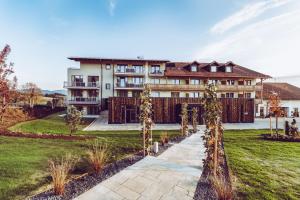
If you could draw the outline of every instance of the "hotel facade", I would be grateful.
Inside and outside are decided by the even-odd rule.
[[[263,84],[258,85],[257,82],[261,83],[270,76],[246,68],[231,62],[223,63],[219,63],[215,61],[210,63],[188,62],[171,62],[167,60],[133,59],[88,58],[80,57],[70,57],[69,59],[80,63],[80,68],[68,68],[67,79],[63,86],[68,90],[67,104],[76,106],[80,110],[87,116],[94,117],[99,115],[102,110],[109,110],[109,123],[129,123],[138,121],[139,106],[139,97],[145,83],[149,84],[151,89],[151,96],[158,105],[154,105],[154,116],[163,109],[164,115],[178,115],[178,111],[182,102],[185,101],[193,106],[197,105],[201,111],[199,99],[203,97],[206,85],[212,83],[216,85],[218,89],[217,95],[225,106],[233,112],[239,112],[232,115],[239,115],[237,120],[226,120],[234,122],[251,122],[250,118],[254,117],[254,101],[256,92],[262,91]],[[159,123],[172,123],[179,120],[177,116],[173,119],[169,118],[158,120],[153,120]],[[241,120],[245,114],[251,116],[248,120]],[[174,112],[168,109],[174,105]],[[240,108],[233,108],[237,106]]]

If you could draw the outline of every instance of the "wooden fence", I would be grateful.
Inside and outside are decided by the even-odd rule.
[[[191,109],[195,106],[198,110],[199,118],[199,124],[203,124],[203,120],[202,116],[204,112],[203,106],[200,98],[152,98],[153,112],[153,119],[155,123],[179,123],[180,119],[179,115],[181,110],[181,106],[184,102],[188,103],[189,115],[191,120]],[[109,117],[108,121],[110,124],[133,123],[139,122],[139,112],[140,100],[139,98],[125,97],[110,97],[108,101]],[[223,110],[222,115],[222,119],[223,123],[250,123],[254,122],[254,99],[238,98],[220,98]]]

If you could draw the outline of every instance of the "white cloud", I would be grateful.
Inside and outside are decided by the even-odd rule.
[[[214,25],[211,29],[210,32],[214,34],[221,34],[231,29],[248,21],[259,16],[260,15],[264,13],[268,10],[284,5],[291,1],[292,0],[263,0],[265,1],[261,1],[247,4],[242,9],[228,17]]]
[[[231,60],[237,63],[253,69],[276,77],[281,76],[300,75],[300,68],[298,65],[298,60],[300,49],[300,5],[294,11],[290,11],[286,13],[282,13],[276,16],[251,24],[229,36],[225,36],[218,42],[214,42],[205,46],[194,56],[199,59],[215,59],[223,61]],[[298,84],[300,87],[300,79]]]
[[[109,0],[109,12],[111,16],[114,16],[114,14],[117,2],[116,0]]]

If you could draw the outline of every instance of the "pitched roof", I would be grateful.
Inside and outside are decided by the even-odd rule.
[[[159,62],[164,63],[169,62],[169,60],[153,59],[147,59],[139,58],[135,59],[125,58],[110,58],[92,57],[69,57],[68,59],[75,61],[90,63],[109,63],[114,62],[118,63],[123,62]]]
[[[210,63],[200,63],[195,61],[193,62],[170,62],[166,63],[166,67],[165,76],[170,77],[195,77],[210,78],[208,77],[217,78],[227,77],[230,78],[262,78],[266,79],[267,78],[272,78],[268,75],[266,75],[244,67],[237,65],[230,61],[226,63],[219,63],[215,61],[214,61]],[[223,70],[216,72],[210,72],[208,67],[210,66],[216,66]],[[192,72],[189,68],[190,66],[195,64],[199,67],[197,72]],[[232,72],[225,72],[224,67],[227,66],[232,66]]]
[[[285,100],[300,100],[300,88],[297,87],[293,85],[286,83],[280,83],[268,82],[264,82],[263,85],[263,97],[264,99],[268,99],[270,94],[273,92],[277,92],[279,95],[280,99]],[[261,98],[261,96],[260,92],[257,92],[256,95],[257,98]]]

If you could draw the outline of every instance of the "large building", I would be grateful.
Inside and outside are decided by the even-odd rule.
[[[265,82],[263,85],[263,93],[259,92],[256,95],[258,100],[259,99],[263,99],[263,101],[256,104],[256,117],[261,117],[263,118],[269,116],[269,109],[270,107],[268,101],[270,94],[275,93],[279,95],[280,102],[280,106],[282,111],[282,116],[287,117],[299,117],[300,105],[300,88],[297,87],[293,85],[287,83],[269,82]],[[260,95],[263,94],[263,96]]]
[[[151,96],[154,98],[167,99],[171,98],[178,99],[198,99],[204,95],[205,85],[211,83],[217,84],[218,90],[218,98],[235,101],[239,99],[248,100],[254,100],[256,91],[262,91],[262,85],[257,85],[257,81],[261,82],[269,76],[254,71],[238,65],[232,62],[223,63],[219,63],[215,61],[210,63],[188,62],[171,62],[167,60],[137,59],[117,59],[70,57],[70,60],[80,62],[80,68],[69,68],[67,82],[64,83],[64,87],[68,89],[68,97],[67,104],[77,106],[87,116],[93,116],[98,115],[101,110],[109,110],[111,117],[116,111],[121,115],[122,110],[113,109],[108,105],[117,102],[116,98],[131,99],[138,98],[143,89],[143,85],[146,83],[150,84],[151,90]],[[135,105],[129,105],[124,109],[125,115],[125,119],[128,114],[127,110],[134,110],[132,116],[129,114],[133,120],[125,120],[117,121],[111,120],[111,123],[136,122],[137,118],[138,108],[131,108]],[[239,115],[246,115],[250,111],[244,112],[243,106],[238,114]],[[254,105],[251,111],[254,117]],[[240,121],[231,120],[235,123]]]

